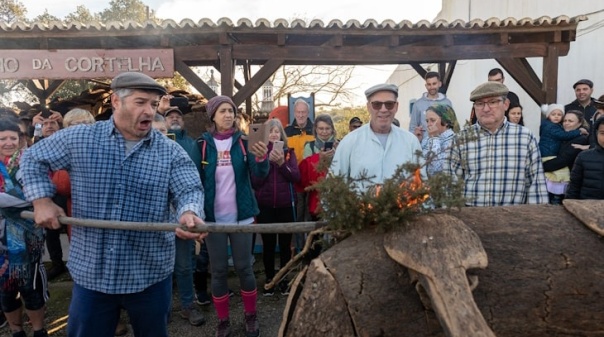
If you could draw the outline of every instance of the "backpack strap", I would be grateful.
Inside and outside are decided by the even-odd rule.
[[[243,154],[244,162],[248,161],[247,160],[247,153],[245,145],[244,145],[242,137],[239,137],[239,143]]]
[[[315,151],[315,140],[314,140],[307,142],[307,145],[308,143],[311,149],[311,153],[313,154],[317,153]]]
[[[206,152],[207,142],[203,139],[198,139],[197,141],[200,147],[201,157],[201,167],[203,170],[208,163],[206,160]]]

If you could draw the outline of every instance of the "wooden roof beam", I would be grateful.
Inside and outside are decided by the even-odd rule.
[[[545,104],[546,100],[546,96],[543,89],[543,84],[531,66],[525,58],[499,58],[495,60],[514,78],[514,79],[529,95],[538,105]]]
[[[271,59],[266,62],[254,76],[233,96],[233,100],[237,106],[238,105],[241,104],[247,97],[251,97],[277,70],[277,69],[283,65],[283,60],[275,59]]]
[[[190,68],[185,62],[175,55],[174,60],[174,66],[176,71],[182,76],[198,91],[207,99],[214,97],[217,94],[192,70]]]

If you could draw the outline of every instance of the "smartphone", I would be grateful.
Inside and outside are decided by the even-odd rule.
[[[42,107],[41,110],[41,117],[45,118],[49,118],[52,114],[51,110],[45,107]]]
[[[250,148],[255,144],[261,141],[265,143],[266,144],[268,144],[268,133],[266,129],[266,125],[262,123],[253,123],[255,124],[250,124],[248,127],[248,141],[249,139],[248,147],[251,147]]]
[[[179,108],[183,108],[188,107],[189,103],[189,101],[187,97],[174,97],[170,99],[170,106],[175,106]]]
[[[325,142],[324,145],[324,150],[327,151],[332,149],[334,144],[333,142]]]
[[[283,152],[284,141],[278,140],[273,143],[273,150],[277,150],[281,152]]]

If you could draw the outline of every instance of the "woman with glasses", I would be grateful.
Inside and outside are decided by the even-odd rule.
[[[303,158],[306,158],[313,154],[321,152],[321,151],[328,152],[333,156],[336,133],[333,121],[329,115],[324,114],[316,117],[315,120],[313,130],[314,140],[306,143],[303,152]]]

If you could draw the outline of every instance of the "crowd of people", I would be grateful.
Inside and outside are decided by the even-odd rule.
[[[182,110],[169,104],[171,97],[163,86],[144,74],[126,71],[111,80],[112,117],[98,123],[87,110],[74,109],[64,114],[45,110],[33,118],[32,125],[40,125],[32,142],[27,125],[16,113],[5,109],[0,117],[1,191],[22,203],[1,205],[2,223],[0,234],[0,305],[14,337],[25,337],[22,312],[24,306],[35,337],[48,336],[44,326],[44,307],[48,299],[47,280],[69,269],[74,285],[68,320],[68,336],[112,336],[125,334],[120,312],[125,311],[135,336],[167,336],[173,279],[178,290],[180,317],[196,327],[207,321],[197,306],[213,303],[217,317],[216,337],[231,336],[229,301],[234,292],[228,287],[229,255],[239,280],[246,337],[260,336],[257,302],[258,286],[253,267],[254,233],[199,233],[191,229],[205,221],[221,224],[252,225],[317,220],[320,214],[320,194],[309,187],[333,174],[361,180],[357,187],[361,192],[392,177],[400,165],[411,162],[424,166],[424,178],[446,173],[462,179],[467,206],[502,206],[522,204],[561,203],[563,198],[604,199],[604,95],[597,100],[592,98],[593,82],[583,79],[574,84],[577,99],[566,106],[551,103],[544,111],[539,140],[523,123],[523,110],[517,96],[506,88],[502,70],[493,69],[485,82],[470,92],[473,124],[461,130],[451,101],[439,90],[442,84],[438,73],[429,72],[425,77],[427,92],[413,105],[408,132],[396,124],[399,90],[394,84],[378,84],[365,90],[369,119],[366,124],[357,116],[349,120],[349,133],[339,140],[332,118],[326,114],[314,115],[307,101],[300,98],[293,103],[293,121],[284,126],[278,118],[266,121],[267,139],[250,144],[238,106],[227,96],[214,96],[205,105],[210,122],[208,130],[196,139],[186,133]],[[57,218],[66,215],[87,219],[157,223],[174,222],[192,230],[177,228],[174,232],[126,230],[76,226],[67,229],[70,245],[69,265],[64,265],[59,236],[62,227]],[[262,234],[265,284],[272,284],[277,271],[288,263],[304,237],[299,234]],[[287,279],[272,287],[265,287],[261,295],[289,294]],[[52,262],[48,273],[41,261],[45,242]],[[34,220],[22,219],[19,215],[22,209],[34,210]],[[308,254],[309,259],[318,255],[322,247],[317,243]],[[318,168],[321,161],[328,162],[326,171]],[[278,247],[279,266],[274,265]]]

